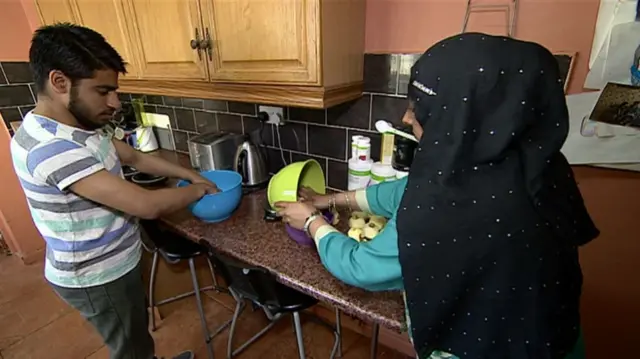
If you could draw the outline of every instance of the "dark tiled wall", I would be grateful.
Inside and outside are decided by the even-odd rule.
[[[336,189],[347,189],[347,157],[350,153],[350,139],[352,135],[366,135],[372,139],[372,158],[379,159],[381,136],[373,130],[375,121],[382,119],[398,124],[407,106],[406,90],[410,68],[418,55],[380,54],[366,54],[365,59],[365,93],[360,99],[324,110],[318,110],[292,107],[284,109],[286,124],[278,128],[267,124],[263,129],[262,137],[268,153],[271,172],[276,172],[286,163],[312,158],[318,160],[325,171],[329,187]],[[147,111],[166,114],[171,118],[171,133],[176,151],[187,153],[187,140],[196,134],[209,131],[222,130],[249,133],[260,129],[261,125],[257,118],[258,105],[249,103],[135,94],[120,94],[121,101],[129,102],[134,98],[143,98]],[[7,121],[18,119],[32,107],[34,102],[29,85],[31,78],[25,63],[2,63],[7,76],[0,77],[0,84],[10,83],[10,85],[0,85],[0,110]]]
[[[34,107],[35,102],[32,78],[28,63],[24,62],[0,62],[0,112],[6,125],[11,131],[9,123],[13,121],[21,121],[23,116]]]
[[[366,135],[372,139],[372,158],[379,159],[381,136],[375,132],[374,122],[382,118],[398,125],[407,106],[406,92],[410,68],[419,55],[411,54],[406,55],[394,54],[366,54],[365,59],[365,93],[360,99],[324,110],[289,107],[284,109],[286,124],[278,128],[269,124],[264,127],[262,137],[268,153],[271,172],[276,172],[286,163],[312,158],[318,160],[325,171],[329,187],[342,190],[347,188],[347,157],[350,153],[350,139],[352,135]],[[121,94],[121,100],[130,102],[130,97],[142,97],[149,111],[167,114],[172,120],[173,135],[176,151],[187,152],[187,139],[199,133],[214,130],[223,130],[247,133],[260,129],[260,124],[256,117],[258,105],[248,103],[146,95],[148,96]]]

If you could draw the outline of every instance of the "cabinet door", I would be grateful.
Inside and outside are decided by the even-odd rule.
[[[127,4],[126,11],[127,23],[131,26],[136,43],[137,51],[140,61],[140,75],[142,79],[189,80],[199,80],[206,81],[208,77],[204,54],[200,53],[191,48],[191,40],[195,38],[195,30],[202,34],[202,23],[198,0],[123,0]]]
[[[263,0],[259,1],[245,0],[201,0],[206,28],[211,28],[213,41],[213,55],[210,63],[211,79],[215,81],[319,84],[320,26],[319,0]]]
[[[82,25],[92,29],[98,32],[119,52],[126,64],[127,72],[126,78],[135,78],[139,76],[139,68],[138,61],[135,57],[133,49],[134,49],[129,30],[124,15],[124,8],[122,0],[71,0],[75,8],[77,22]]]
[[[68,22],[78,24],[92,29],[98,32],[119,52],[126,64],[128,73],[125,78],[134,78],[138,76],[138,62],[134,55],[132,44],[130,40],[128,27],[124,20],[124,16],[122,0],[37,0],[36,4],[42,24],[49,25],[58,22]]]
[[[75,23],[76,21],[71,4],[68,0],[36,0],[36,6],[40,20],[43,25],[50,25],[59,22],[66,22]]]

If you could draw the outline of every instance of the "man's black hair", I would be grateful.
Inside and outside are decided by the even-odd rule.
[[[124,61],[115,49],[106,41],[102,35],[91,29],[77,25],[66,23],[59,23],[39,28],[33,35],[29,55],[30,66],[38,93],[44,92],[45,86],[51,71],[58,70],[62,72],[74,82],[83,79],[92,78],[96,70],[110,69],[120,73],[126,73]]]

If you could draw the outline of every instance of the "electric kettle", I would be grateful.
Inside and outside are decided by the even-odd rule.
[[[268,169],[264,154],[259,147],[250,140],[249,136],[245,136],[244,141],[239,145],[235,154],[234,166],[233,169],[242,175],[243,181],[243,186],[250,187],[263,185],[268,182],[269,178]]]

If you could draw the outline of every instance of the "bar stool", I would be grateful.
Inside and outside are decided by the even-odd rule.
[[[201,292],[213,290],[220,292],[227,292],[227,290],[218,286],[213,267],[204,247],[193,241],[184,238],[171,232],[162,230],[155,223],[148,221],[141,221],[141,225],[148,236],[142,242],[146,250],[153,254],[152,265],[149,284],[149,305],[151,309],[151,330],[156,331],[155,316],[153,312],[154,307],[173,302],[190,296],[195,295],[204,338],[206,343],[209,359],[213,359],[212,339],[232,324],[232,320],[228,320],[211,333],[207,323],[202,302]],[[193,287],[194,290],[156,302],[155,295],[155,282],[158,262],[161,255],[168,264],[176,264],[184,260],[188,260]],[[213,286],[199,287],[195,265],[195,258],[205,256],[213,282]]]
[[[228,286],[229,291],[236,301],[236,307],[233,317],[227,345],[227,358],[232,359],[268,332],[278,321],[286,316],[291,315],[298,348],[299,359],[306,359],[302,333],[302,327],[300,315],[305,310],[317,304],[318,300],[284,285],[276,281],[275,277],[270,272],[263,268],[249,265],[221,254],[205,242],[200,242],[207,247],[208,255]],[[245,301],[249,301],[254,305],[263,310],[270,323],[244,343],[234,349],[233,340],[238,319],[245,308]],[[332,331],[335,339],[330,358],[332,359],[341,356],[341,337],[339,321],[335,327],[312,315],[309,317]]]

